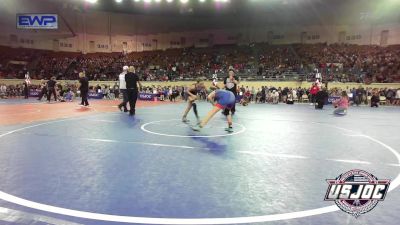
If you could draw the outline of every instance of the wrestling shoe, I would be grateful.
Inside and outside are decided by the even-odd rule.
[[[225,128],[225,132],[226,131],[230,133],[234,132],[233,131],[233,128],[231,127],[227,127],[229,128]]]
[[[200,131],[202,127],[199,125],[195,125],[197,126],[193,126],[191,127],[193,131]]]

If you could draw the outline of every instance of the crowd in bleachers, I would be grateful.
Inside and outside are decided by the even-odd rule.
[[[62,77],[64,72],[70,65],[75,59],[72,57],[65,56],[65,57],[60,56],[44,55],[39,58],[37,65],[32,70],[34,71],[30,73],[33,74],[33,78],[47,79],[51,77],[51,76]]]
[[[228,67],[232,65],[241,79],[246,80],[314,80],[316,73],[321,73],[323,81],[340,82],[355,82],[366,83],[377,82],[381,83],[400,82],[400,46],[390,46],[386,47],[374,46],[366,46],[343,44],[303,44],[283,45],[252,44],[246,45],[217,46],[210,48],[198,48],[172,49],[164,51],[153,51],[124,54],[120,53],[104,53],[86,54],[61,52],[57,53],[48,51],[28,49],[15,49],[4,47],[0,47],[0,78],[22,78],[26,71],[30,72],[32,79],[45,79],[55,75],[59,79],[77,79],[79,72],[85,71],[90,80],[116,80],[123,65],[132,65],[137,68],[137,72],[143,80],[153,81],[192,80],[201,77],[210,79],[214,73],[221,78],[227,73]],[[15,64],[15,60],[25,62],[27,64]]]
[[[237,89],[237,95],[245,99],[250,102],[259,103],[267,103],[274,104],[294,102],[295,103],[315,103],[311,89],[298,87],[296,88],[264,86],[260,88],[256,88],[242,85]],[[370,104],[374,97],[378,97],[378,103],[389,105],[400,105],[400,88],[364,88],[360,86],[359,88],[347,88],[343,90],[339,88],[331,88],[328,90],[323,87],[318,88],[318,91],[326,91],[328,97],[339,97],[343,91],[346,91],[351,100],[355,105]],[[187,87],[181,86],[172,86],[165,82],[165,85],[142,86],[141,93],[155,94],[159,96],[159,101],[168,101],[187,100]],[[77,83],[57,83],[56,87],[57,97],[57,101],[66,101],[71,100],[76,96],[80,96],[76,84]],[[90,91],[101,95],[103,99],[117,99],[121,98],[118,82],[113,85],[96,85],[90,87]],[[17,85],[10,85],[0,84],[0,98],[19,98],[23,96],[23,84]],[[206,100],[206,95],[212,91],[209,89],[201,89],[198,93],[200,100]],[[39,93],[43,85],[31,85],[30,89],[34,90]]]
[[[311,89],[303,88],[293,88],[269,87],[265,86],[256,90],[253,88],[243,87],[242,85],[240,92],[248,95],[250,99],[256,103],[270,103],[274,104],[283,103],[294,104],[291,102],[305,103],[315,104],[315,99],[313,98]],[[378,96],[380,104],[391,105],[400,105],[400,89],[392,88],[366,88],[361,87],[357,88],[347,88],[343,90],[340,88],[333,88],[329,89],[323,88],[317,90],[326,92],[328,97],[340,97],[342,92],[343,91],[347,93],[353,104],[357,105],[363,105],[361,104],[370,105],[372,100],[373,96]],[[288,99],[292,99],[290,103],[288,103]]]

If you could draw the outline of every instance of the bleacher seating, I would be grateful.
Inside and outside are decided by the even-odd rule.
[[[59,79],[76,79],[78,72],[85,70],[91,80],[115,80],[123,65],[133,65],[144,80],[189,80],[201,77],[211,78],[213,73],[217,73],[220,78],[226,75],[228,69],[232,66],[240,78],[244,80],[273,80],[277,81],[286,80],[314,80],[316,71],[322,73],[323,80],[343,82],[400,82],[400,46],[390,46],[386,47],[337,44],[330,45],[322,44],[305,44],[283,45],[253,44],[239,46],[235,45],[215,46],[211,48],[198,48],[172,49],[161,51],[136,52],[127,54],[117,53],[102,53],[88,54],[61,52],[55,52],[31,49],[15,49],[7,47],[0,47],[0,76],[4,78],[21,78],[28,69],[33,78],[41,79],[55,76]],[[27,61],[27,66],[16,66],[9,63],[14,60]]]

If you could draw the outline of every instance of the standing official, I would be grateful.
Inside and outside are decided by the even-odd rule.
[[[29,98],[29,86],[27,82],[25,81],[23,84],[23,88],[24,98],[27,99]]]
[[[47,86],[46,82],[42,80],[41,83],[41,91],[39,95],[37,100],[41,101],[41,99],[42,99],[45,94],[47,99],[47,95],[48,89],[47,91]]]
[[[233,68],[229,70],[229,75],[224,80],[225,89],[232,92],[236,99],[237,93],[237,86],[239,83],[238,78],[235,76]],[[224,115],[228,116],[230,111],[232,115],[235,113],[235,105],[232,105],[234,106],[230,108],[228,107],[224,108],[224,112],[223,110]]]
[[[127,95],[126,84],[125,77],[127,73],[129,68],[128,66],[124,66],[123,68],[123,72],[119,75],[119,85],[120,93],[121,93],[123,97],[123,101],[118,105],[118,107],[122,112],[122,107],[124,108],[124,112],[128,112],[127,108],[126,104],[127,106],[128,99]]]
[[[323,109],[323,107],[325,103],[329,97],[329,95],[326,89],[327,88],[324,88],[318,92],[315,97],[316,105],[315,104],[315,109]]]
[[[142,86],[140,82],[139,83],[139,78],[137,74],[135,73],[135,69],[132,65],[131,67],[130,65],[128,73],[125,76],[126,88],[128,99],[128,100],[130,107],[129,115],[131,116],[135,115],[135,109],[136,103],[138,96],[138,83],[141,89]]]
[[[57,102],[57,96],[55,88],[57,81],[56,83],[56,79],[54,75],[47,83],[47,88],[48,92],[47,99],[50,104],[51,96],[53,94],[55,102],[56,100]]]
[[[79,74],[79,81],[80,85],[79,88],[82,100],[80,105],[89,106],[88,99],[89,83],[88,79],[85,75],[85,73],[81,72]]]

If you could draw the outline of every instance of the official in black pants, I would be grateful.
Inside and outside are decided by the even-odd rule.
[[[81,90],[81,96],[82,98],[81,105],[89,106],[88,99],[88,90]]]
[[[89,83],[88,78],[84,75],[86,74],[82,72],[80,73],[79,74],[79,81],[80,85],[79,88],[81,95],[82,100],[80,105],[89,106],[88,99]]]
[[[23,85],[24,86],[23,91],[25,100],[26,99],[30,98],[29,97],[29,86],[27,82],[25,81]]]
[[[315,100],[317,104],[315,105],[315,109],[323,109],[323,107],[325,103],[326,99],[328,99],[329,96],[327,90],[326,92],[326,88],[324,88],[318,92],[315,96]]]
[[[125,76],[126,88],[128,99],[128,101],[130,105],[129,115],[131,116],[135,115],[135,109],[136,103],[138,96],[138,83],[141,89],[142,86],[140,82],[138,76],[135,72],[135,68],[132,66],[129,67],[129,71]]]
[[[39,95],[37,100],[41,101],[41,99],[42,99],[45,94],[46,96],[46,100],[47,98],[48,92],[47,88],[47,84],[43,81],[42,80],[41,87],[41,91]]]
[[[138,90],[136,89],[127,89],[128,101],[130,106],[129,115],[131,116],[135,115],[135,108],[138,96]]]
[[[49,103],[51,99],[51,97],[52,93],[53,94],[55,102],[56,100],[57,102],[57,96],[55,88],[56,83],[57,83],[54,76],[47,82],[47,85],[48,92],[47,99]]]

